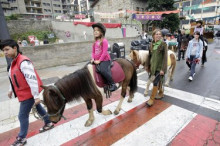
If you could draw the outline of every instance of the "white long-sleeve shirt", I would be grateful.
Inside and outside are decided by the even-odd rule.
[[[39,94],[38,83],[36,74],[34,70],[33,64],[29,61],[26,60],[24,61],[20,64],[20,69],[24,76],[31,90],[31,93],[34,98],[34,99],[38,98]],[[11,78],[11,69],[10,67],[9,74],[10,80]],[[9,91],[13,90],[12,89],[10,85]]]

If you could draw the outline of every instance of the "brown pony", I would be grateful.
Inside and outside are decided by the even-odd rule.
[[[80,69],[75,72],[68,75],[57,81],[54,85],[46,86],[41,86],[44,88],[43,95],[43,99],[48,111],[48,115],[50,119],[53,123],[57,123],[63,117],[63,113],[65,108],[65,104],[74,100],[78,100],[82,97],[86,103],[89,114],[89,117],[84,126],[89,126],[93,124],[94,119],[92,99],[94,99],[96,106],[98,112],[104,115],[109,115],[113,113],[109,110],[102,110],[103,99],[101,91],[99,87],[95,84],[93,71],[91,63],[84,67]],[[135,67],[133,63],[125,59],[120,58],[115,61],[122,67],[125,74],[125,79],[118,84],[122,87],[121,92],[121,96],[120,101],[113,114],[118,114],[121,109],[121,106],[126,94],[127,87],[130,87],[129,93],[129,97],[128,102],[132,102],[132,99],[137,89],[137,76]]]
[[[149,51],[147,50],[138,50],[140,51],[135,50],[131,50],[131,53],[129,54],[131,59],[134,63],[136,67],[136,68],[140,68],[139,67],[140,64],[144,66],[145,66],[145,64],[147,60],[149,53]],[[168,77],[165,83],[165,86],[169,86],[169,82],[173,80],[173,75],[175,70],[176,64],[176,56],[174,52],[170,50],[168,50],[168,58],[167,56],[168,60]],[[154,76],[150,76],[152,77],[148,80],[146,88],[144,92],[144,96],[147,96],[148,94],[150,84],[153,82],[154,78]]]

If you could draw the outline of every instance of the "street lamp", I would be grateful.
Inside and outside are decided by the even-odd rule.
[[[5,18],[3,10],[1,5],[1,1],[0,4],[0,40],[10,39],[10,37],[8,29]],[[11,62],[12,62],[12,59],[6,57],[7,65],[7,72],[9,70]]]

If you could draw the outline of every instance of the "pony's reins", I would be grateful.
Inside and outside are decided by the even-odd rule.
[[[63,100],[63,104],[61,108],[59,109],[57,113],[53,114],[46,113],[44,116],[41,116],[38,112],[36,108],[36,105],[33,106],[32,110],[33,114],[36,119],[41,119],[42,121],[44,117],[47,116],[51,117],[52,116],[57,116],[58,115],[65,120],[68,119],[62,115],[64,114],[61,114],[61,112],[63,109],[65,105],[66,101],[65,97],[63,95],[57,87],[56,85],[53,85],[56,90],[57,90],[60,95],[62,100]],[[41,99],[41,103],[45,105],[43,101]]]

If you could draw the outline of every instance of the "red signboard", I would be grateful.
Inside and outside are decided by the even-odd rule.
[[[29,41],[30,43],[34,43],[35,39],[35,36],[28,36]]]
[[[76,13],[75,18],[81,19],[82,18],[86,18],[86,15],[82,14],[77,14]]]

